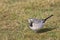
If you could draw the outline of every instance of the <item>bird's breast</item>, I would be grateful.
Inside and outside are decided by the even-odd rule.
[[[33,27],[29,27],[33,30],[38,30],[44,27],[42,26],[45,24],[41,23],[33,23]]]

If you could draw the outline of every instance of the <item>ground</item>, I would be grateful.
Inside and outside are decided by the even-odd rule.
[[[0,40],[60,40],[60,0],[0,0]],[[39,32],[41,33],[36,33],[29,28],[28,21],[27,22],[28,18],[32,18],[43,19],[49,16],[49,15],[53,14],[54,16],[47,20],[44,26],[44,28]]]

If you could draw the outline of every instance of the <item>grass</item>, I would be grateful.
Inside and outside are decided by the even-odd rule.
[[[0,0],[0,40],[60,40],[60,0],[51,0],[53,1],[49,0],[50,1],[46,0]],[[42,29],[40,33],[36,33],[29,29],[27,20],[29,19],[27,18],[36,18],[40,19],[48,17],[50,15],[53,14],[54,16],[47,21],[44,26],[43,31]],[[50,30],[52,29],[50,28],[56,28],[54,29]]]

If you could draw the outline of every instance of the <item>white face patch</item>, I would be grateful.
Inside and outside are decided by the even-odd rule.
[[[28,19],[28,21],[29,23],[33,22],[33,19]]]

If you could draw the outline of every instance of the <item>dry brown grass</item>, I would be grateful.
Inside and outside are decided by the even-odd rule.
[[[0,40],[60,40],[60,0],[0,0]],[[36,33],[29,29],[27,19],[30,18],[36,18],[40,19],[45,18],[50,15],[53,14],[54,15],[51,19],[47,21],[44,27],[45,28],[49,29],[50,28],[57,28],[50,31],[47,30],[47,32],[37,33]]]

